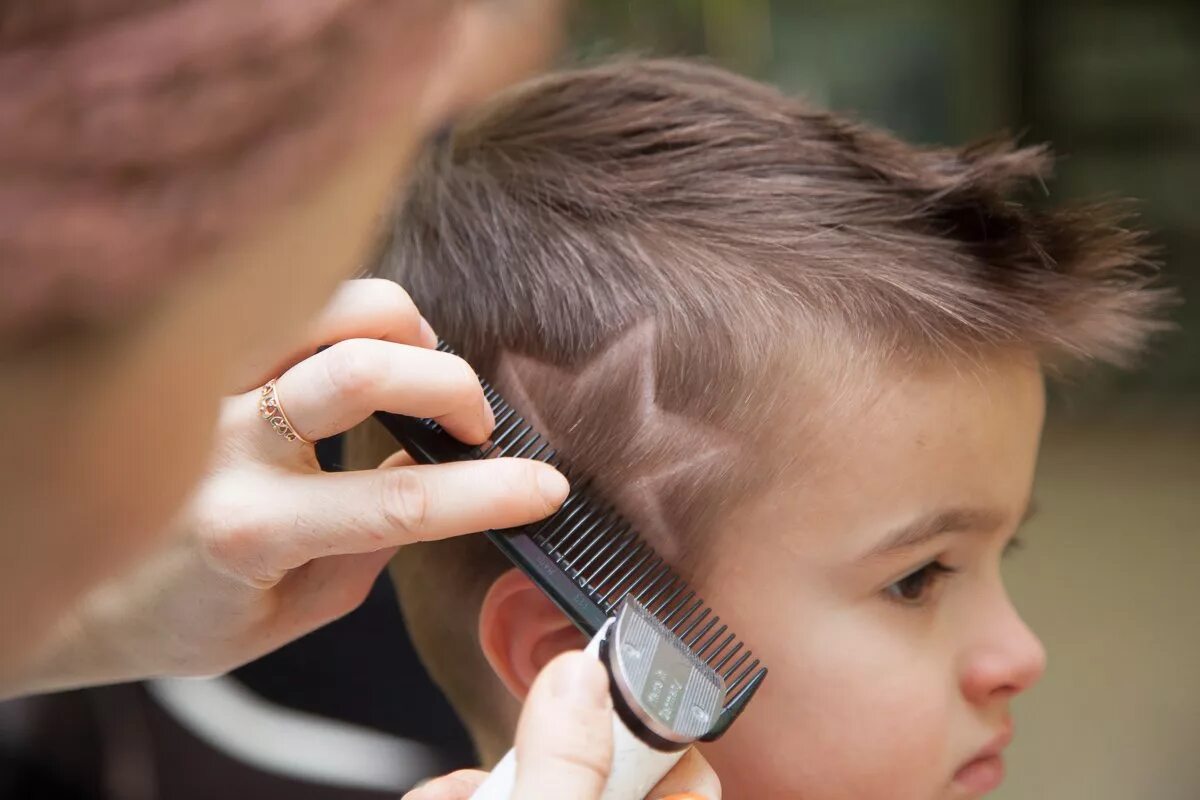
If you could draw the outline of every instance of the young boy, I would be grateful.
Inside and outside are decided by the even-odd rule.
[[[1043,376],[1076,362],[1129,362],[1155,328],[1162,292],[1151,288],[1141,241],[1110,208],[1044,211],[1019,199],[1050,170],[1048,152],[1001,141],[965,150],[917,148],[718,69],[684,62],[631,60],[542,78],[506,96],[430,151],[394,221],[376,272],[406,286],[433,325],[631,519],[772,669],[750,709],[723,740],[703,748],[731,798],[957,798],[983,795],[1003,779],[1002,751],[1014,732],[1009,703],[1038,680],[1045,663],[1042,645],[1016,614],[1000,581],[1000,560],[1027,514],[1044,408]],[[551,656],[584,643],[565,617],[481,538],[407,547],[395,558],[393,573],[413,639],[490,766],[508,747],[521,696]]]

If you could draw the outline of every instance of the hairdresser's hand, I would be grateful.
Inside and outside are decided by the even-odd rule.
[[[260,385],[277,376],[278,398],[292,426],[306,439],[315,440],[343,432],[378,410],[437,418],[446,429],[470,444],[486,440],[494,423],[474,373],[462,360],[432,349],[437,339],[406,294],[390,281],[364,280],[347,283],[289,358],[260,370],[223,404],[209,470],[165,547],[134,573],[93,593],[69,618],[25,691],[163,675],[195,675],[225,672],[282,645],[358,607],[394,549],[407,543],[529,523],[555,510],[568,490],[566,480],[549,466],[528,460],[503,459],[435,466],[413,466],[401,452],[378,469],[345,473],[321,473],[310,445],[284,439],[259,414]]]
[[[511,800],[598,800],[608,778],[613,744],[611,737],[611,700],[606,672],[597,659],[574,651],[556,657],[535,680],[521,715],[516,736],[517,774]],[[651,800],[721,800],[721,787],[717,776],[695,749],[690,750],[647,797]],[[405,800],[467,800],[488,775],[484,772],[469,770],[453,773],[425,785],[405,796]]]

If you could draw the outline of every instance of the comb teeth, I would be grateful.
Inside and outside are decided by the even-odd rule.
[[[604,618],[614,613],[626,596],[632,596],[678,637],[679,641],[725,680],[724,711],[704,739],[710,741],[720,736],[744,708],[768,672],[728,628],[712,611],[612,507],[598,503],[588,479],[574,476],[542,434],[520,416],[487,381],[480,382],[497,421],[490,441],[451,456],[477,459],[517,457],[534,459],[555,466],[572,480],[571,492],[555,514],[541,522],[521,528],[488,534],[504,552],[540,584],[589,636],[595,634]],[[396,416],[377,414],[407,449],[402,424],[388,424]],[[449,438],[433,420],[419,420],[421,426]],[[546,573],[552,563],[563,575],[548,579]],[[455,353],[445,342],[439,341],[437,348],[440,352]],[[424,460],[439,461],[438,455],[425,452]],[[560,582],[564,577],[580,592]],[[542,554],[534,558],[530,544]]]

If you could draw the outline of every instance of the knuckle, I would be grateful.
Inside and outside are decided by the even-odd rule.
[[[384,306],[389,314],[400,316],[406,319],[417,315],[417,307],[408,292],[396,282],[382,278],[364,278],[373,297]]]
[[[226,522],[210,522],[202,532],[201,539],[207,558],[219,568],[258,588],[268,588],[278,581],[269,565],[264,548],[263,533],[255,524]]]
[[[218,571],[257,588],[266,588],[278,582],[280,574],[272,565],[275,554],[271,552],[272,532],[271,517],[248,495],[245,476],[240,475],[216,481],[206,486],[193,501],[187,521],[201,558]]]
[[[415,303],[407,291],[394,281],[381,278],[371,278],[368,288],[375,307],[373,313],[378,315],[384,326],[380,338],[388,338],[390,334],[407,332],[416,333],[419,324],[420,313]]]
[[[229,503],[224,503],[212,492],[201,494],[196,505],[205,513],[198,515],[192,523],[203,554],[212,561],[220,565],[226,565],[236,561],[244,545],[244,541],[247,536],[243,519]]]
[[[400,468],[386,472],[383,482],[383,491],[381,501],[381,514],[385,524],[390,531],[399,531],[411,540],[420,540],[427,524],[430,504],[429,489],[415,470]]]
[[[326,376],[335,396],[345,399],[352,399],[361,397],[368,391],[375,373],[373,351],[357,340],[345,340],[334,345],[325,352],[325,366]]]

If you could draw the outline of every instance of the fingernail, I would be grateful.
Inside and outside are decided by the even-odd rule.
[[[598,660],[581,652],[577,652],[560,656],[553,666],[555,671],[551,678],[551,686],[556,696],[580,708],[606,709],[611,701],[609,696],[608,675]]]
[[[569,492],[569,484],[566,478],[555,469],[544,466],[538,468],[537,482],[539,490],[545,500],[555,508],[561,505]]]
[[[424,317],[420,317],[419,331],[420,343],[425,347],[432,349],[436,348],[438,343],[438,339],[437,335]]]

